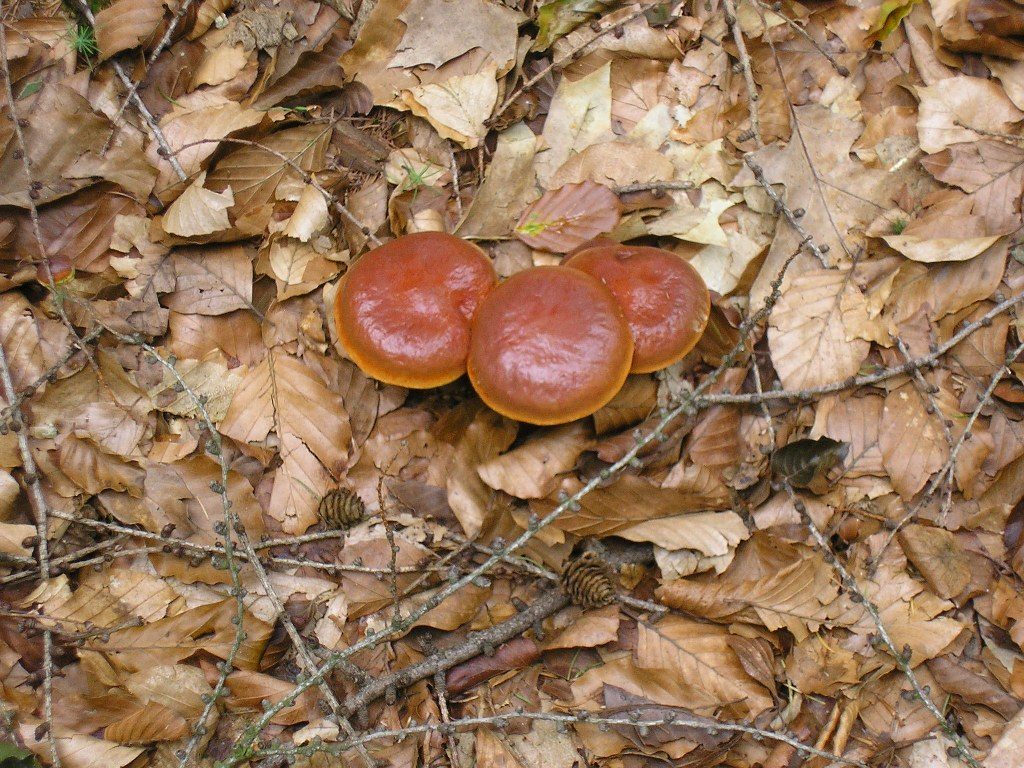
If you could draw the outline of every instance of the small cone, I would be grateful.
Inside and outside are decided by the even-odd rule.
[[[327,528],[340,530],[348,528],[356,524],[363,518],[365,511],[364,503],[354,492],[341,488],[337,488],[328,492],[321,500],[318,507],[318,515]]]
[[[563,587],[573,603],[585,608],[595,608],[610,604],[615,598],[616,593],[610,566],[595,552],[588,550],[567,563],[562,578]]]

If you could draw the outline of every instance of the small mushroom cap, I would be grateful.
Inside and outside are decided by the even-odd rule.
[[[411,388],[430,388],[452,382],[465,372],[472,319],[484,297],[493,289],[498,279],[490,261],[480,248],[452,235],[433,231],[405,235],[370,251],[349,268],[336,295],[334,310],[338,336],[352,360],[368,375],[383,382]]]
[[[662,369],[682,359],[697,343],[703,334],[710,315],[710,294],[700,274],[686,261],[670,251],[649,247],[616,245],[591,248],[582,251],[566,261],[564,265],[587,273],[601,280],[612,292],[620,304],[633,334],[635,346],[631,373],[646,373]]]
[[[544,265],[514,274],[487,297],[474,319],[468,366],[470,380],[483,401],[498,413],[517,420],[540,425],[560,424],[588,416],[609,402],[619,390],[628,375],[634,344],[622,311],[610,291],[595,278],[576,270]]]

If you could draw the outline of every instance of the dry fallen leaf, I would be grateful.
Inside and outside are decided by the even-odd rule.
[[[576,184],[567,184],[545,194],[524,211],[514,231],[517,237],[531,247],[561,253],[568,253],[601,234],[609,232],[617,225],[620,215],[620,206],[617,196],[605,186],[589,181]]]

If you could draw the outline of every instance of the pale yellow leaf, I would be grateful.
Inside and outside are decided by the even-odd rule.
[[[610,64],[606,64],[588,75],[575,81],[562,77],[551,103],[543,131],[543,137],[548,149],[538,157],[535,165],[539,182],[548,189],[553,175],[572,155],[605,138],[611,138],[611,105]]]
[[[217,193],[202,187],[206,177],[205,171],[173,202],[164,214],[161,221],[164,231],[169,234],[185,237],[191,237],[211,234],[228,228],[230,224],[227,210],[235,203],[230,186],[222,193]]]
[[[304,185],[300,196],[295,208],[284,229],[283,234],[307,243],[312,237],[325,229],[330,222],[327,201],[322,193],[311,185]]]
[[[219,85],[229,81],[237,75],[245,66],[249,59],[251,52],[245,50],[243,44],[222,44],[213,49],[206,52],[202,61],[192,77],[191,88],[195,89],[203,85]]]
[[[492,63],[476,73],[453,77],[445,82],[416,86],[402,93],[402,100],[414,114],[429,121],[442,137],[454,140],[466,149],[476,148],[487,134],[485,122],[490,116],[497,99],[496,65]]]

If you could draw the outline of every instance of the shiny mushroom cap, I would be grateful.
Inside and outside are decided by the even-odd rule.
[[[621,306],[634,337],[635,345],[631,373],[646,373],[662,369],[682,359],[697,343],[705,330],[710,314],[710,294],[700,274],[686,261],[672,252],[656,248],[617,245],[590,248],[579,252],[565,262],[564,266],[583,271],[602,281],[611,291]]]
[[[613,295],[599,280],[574,269],[544,266],[516,273],[487,296],[474,319],[468,364],[469,379],[484,402],[494,410],[513,419],[539,425],[559,424],[588,416],[609,402],[619,390],[628,374],[634,346],[625,318]]]
[[[338,336],[352,360],[368,375],[383,382],[411,388],[430,388],[452,382],[465,372],[472,319],[485,296],[493,289],[498,279],[490,261],[480,248],[452,235],[433,231],[405,235],[370,251],[349,268],[336,295],[334,310]]]

